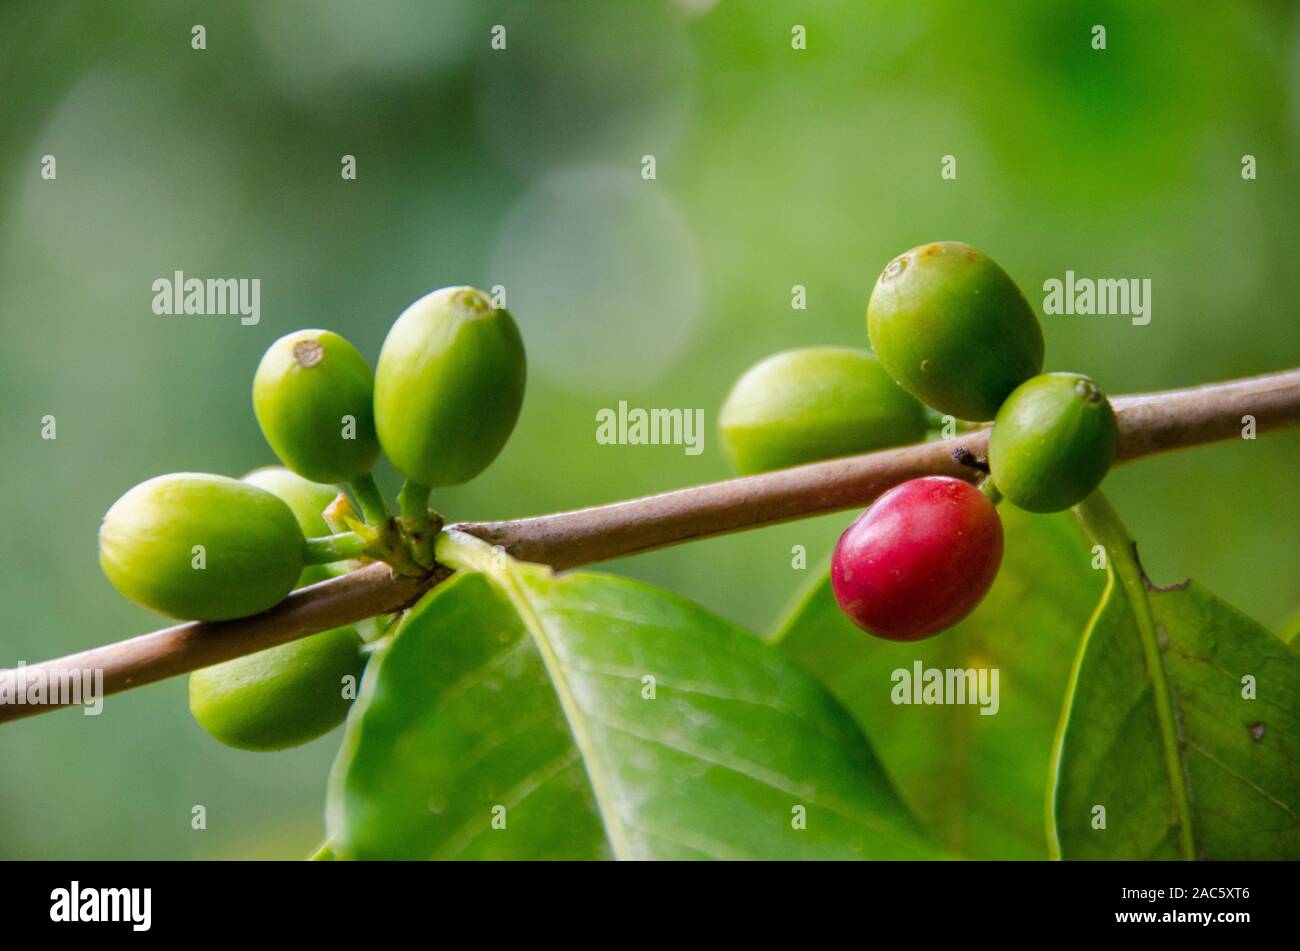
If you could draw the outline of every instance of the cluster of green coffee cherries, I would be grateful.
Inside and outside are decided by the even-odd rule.
[[[724,401],[719,420],[722,446],[735,472],[749,474],[921,441],[945,415],[966,426],[994,420],[986,460],[973,460],[991,473],[979,488],[949,476],[916,479],[887,491],[844,532],[832,561],[832,583],[841,607],[864,630],[892,640],[916,640],[949,628],[978,605],[995,578],[1002,554],[1002,530],[995,506],[1003,498],[1032,513],[1049,513],[1076,506],[1100,484],[1115,458],[1118,422],[1108,400],[1091,378],[1075,373],[1041,373],[1045,344],[1035,313],[1012,278],[990,258],[961,242],[937,242],[916,247],[890,261],[877,280],[867,310],[867,332],[874,352],[828,347],[791,350],[768,357],[743,374]]]
[[[354,346],[336,333],[311,328],[287,334],[270,345],[254,374],[253,403],[259,426],[283,466],[259,469],[239,480],[211,474],[181,473],[159,476],[132,488],[108,510],[99,533],[100,563],[111,583],[127,598],[170,617],[221,622],[273,608],[292,590],[348,571],[367,559],[387,561],[396,571],[420,576],[434,569],[433,543],[442,521],[427,508],[432,489],[466,482],[487,467],[501,450],[516,424],[525,388],[526,364],[523,342],[511,314],[474,287],[448,287],[423,297],[401,313],[387,335],[374,371]],[[190,681],[190,709],[203,728],[226,745],[253,750],[284,749],[317,737],[342,722],[368,654],[366,644],[379,625],[365,622],[326,632],[194,672]],[[370,473],[382,451],[406,480],[399,497],[400,515],[393,518]]]

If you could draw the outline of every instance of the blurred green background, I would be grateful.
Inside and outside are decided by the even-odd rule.
[[[8,547],[0,558],[4,664],[45,659],[161,626],[113,592],[96,565],[97,520],[130,485],[163,471],[200,470],[236,475],[272,460],[254,422],[248,389],[260,352],[280,334],[309,325],[339,330],[373,360],[390,322],[415,297],[450,282],[505,286],[530,350],[530,387],[516,436],[485,476],[434,499],[450,518],[505,518],[593,504],[725,477],[713,430],[718,405],[736,375],[766,353],[798,345],[866,345],[864,309],[878,270],[895,254],[929,239],[964,239],[996,257],[1041,310],[1043,280],[1065,275],[1151,278],[1153,319],[1143,328],[1117,317],[1043,317],[1048,368],[1086,371],[1113,394],[1196,383],[1299,365],[1300,23],[1294,2],[1186,6],[1171,3],[763,2],[229,2],[168,2],[6,4],[0,11],[0,398]],[[339,734],[277,756],[234,752],[209,739],[188,716],[184,678],[112,698],[98,719],[67,711],[0,728],[0,857],[302,857],[319,841],[324,782]],[[1154,458],[1116,471],[1105,484],[1159,582],[1191,575],[1270,626],[1300,605],[1300,432]],[[685,546],[607,566],[682,592],[735,621],[765,630],[809,574],[791,569],[790,546],[804,544],[815,567],[849,518],[846,514]],[[178,269],[190,276],[261,278],[261,322],[153,315],[151,282]],[[704,407],[709,428],[702,456],[669,446],[598,446],[594,414],[622,400],[639,407]],[[1242,181],[1242,155],[1257,156],[1258,181]],[[342,155],[357,156],[357,181],[340,178]],[[1092,24],[1106,25],[1107,50],[1090,48]],[[507,50],[489,48],[492,25],[506,26]],[[792,285],[807,286],[807,310],[790,308]],[[957,180],[940,179],[941,156],[956,156]],[[206,26],[206,51],[190,49],[194,23]],[[44,415],[57,417],[57,440],[39,438]],[[792,25],[807,28],[807,50],[791,49]],[[57,180],[40,178],[45,154],[57,157]],[[657,179],[642,180],[642,155],[656,157]],[[190,828],[194,805],[206,807],[207,830]]]

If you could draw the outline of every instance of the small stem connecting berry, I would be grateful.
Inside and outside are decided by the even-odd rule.
[[[390,516],[387,504],[372,475],[368,473],[356,478],[349,484],[364,518],[367,524],[375,528],[382,528],[388,523]]]
[[[367,554],[368,547],[366,541],[355,532],[345,532],[326,536],[305,539],[305,564],[322,564],[359,558]]]
[[[995,506],[999,504],[1003,498],[1003,495],[991,478],[986,478],[979,483],[978,488],[990,501]]]
[[[406,480],[399,493],[398,500],[401,517],[402,529],[408,540],[412,556],[417,563],[427,568],[434,565],[434,539],[442,524],[441,517],[435,519],[428,507],[431,488],[410,480]]]

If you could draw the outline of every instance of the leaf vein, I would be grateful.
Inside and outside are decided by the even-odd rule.
[[[1188,745],[1226,773],[1252,789],[1265,799],[1271,802],[1285,812],[1293,819],[1300,823],[1300,817],[1292,808],[1246,777],[1242,775],[1220,760],[1203,747],[1196,743],[1189,740]]]
[[[543,764],[531,772],[502,797],[501,805],[505,806],[507,813],[520,805],[541,788],[565,772],[579,757],[579,751],[576,746],[572,746],[564,753]],[[449,836],[430,858],[436,860],[453,858],[461,853],[491,827],[491,820],[477,816],[465,822],[453,836]]]
[[[872,821],[871,817],[855,812],[844,803],[816,799],[815,788],[757,764],[735,757],[728,757],[717,751],[645,733],[620,720],[605,718],[599,721],[603,727],[660,746],[710,765],[736,773],[754,782],[788,795],[796,796],[803,802],[831,812],[851,821],[881,829],[880,825]]]

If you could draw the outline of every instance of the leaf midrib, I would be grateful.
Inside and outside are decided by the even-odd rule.
[[[593,795],[613,856],[618,859],[628,858],[634,854],[621,820],[614,809],[606,807],[613,797],[607,780],[600,768],[600,760],[571,686],[542,621],[514,573],[508,569],[488,572],[489,579],[497,584],[512,603],[537,647],[545,665],[592,786]]]
[[[1183,858],[1190,860],[1196,858],[1191,806],[1178,733],[1177,716],[1142,570],[1136,559],[1133,541],[1114,509],[1100,492],[1095,492],[1079,506],[1079,512],[1089,531],[1107,551],[1112,569],[1130,604],[1141,643],[1147,674],[1151,681],[1167,776],[1179,829],[1179,846]]]

